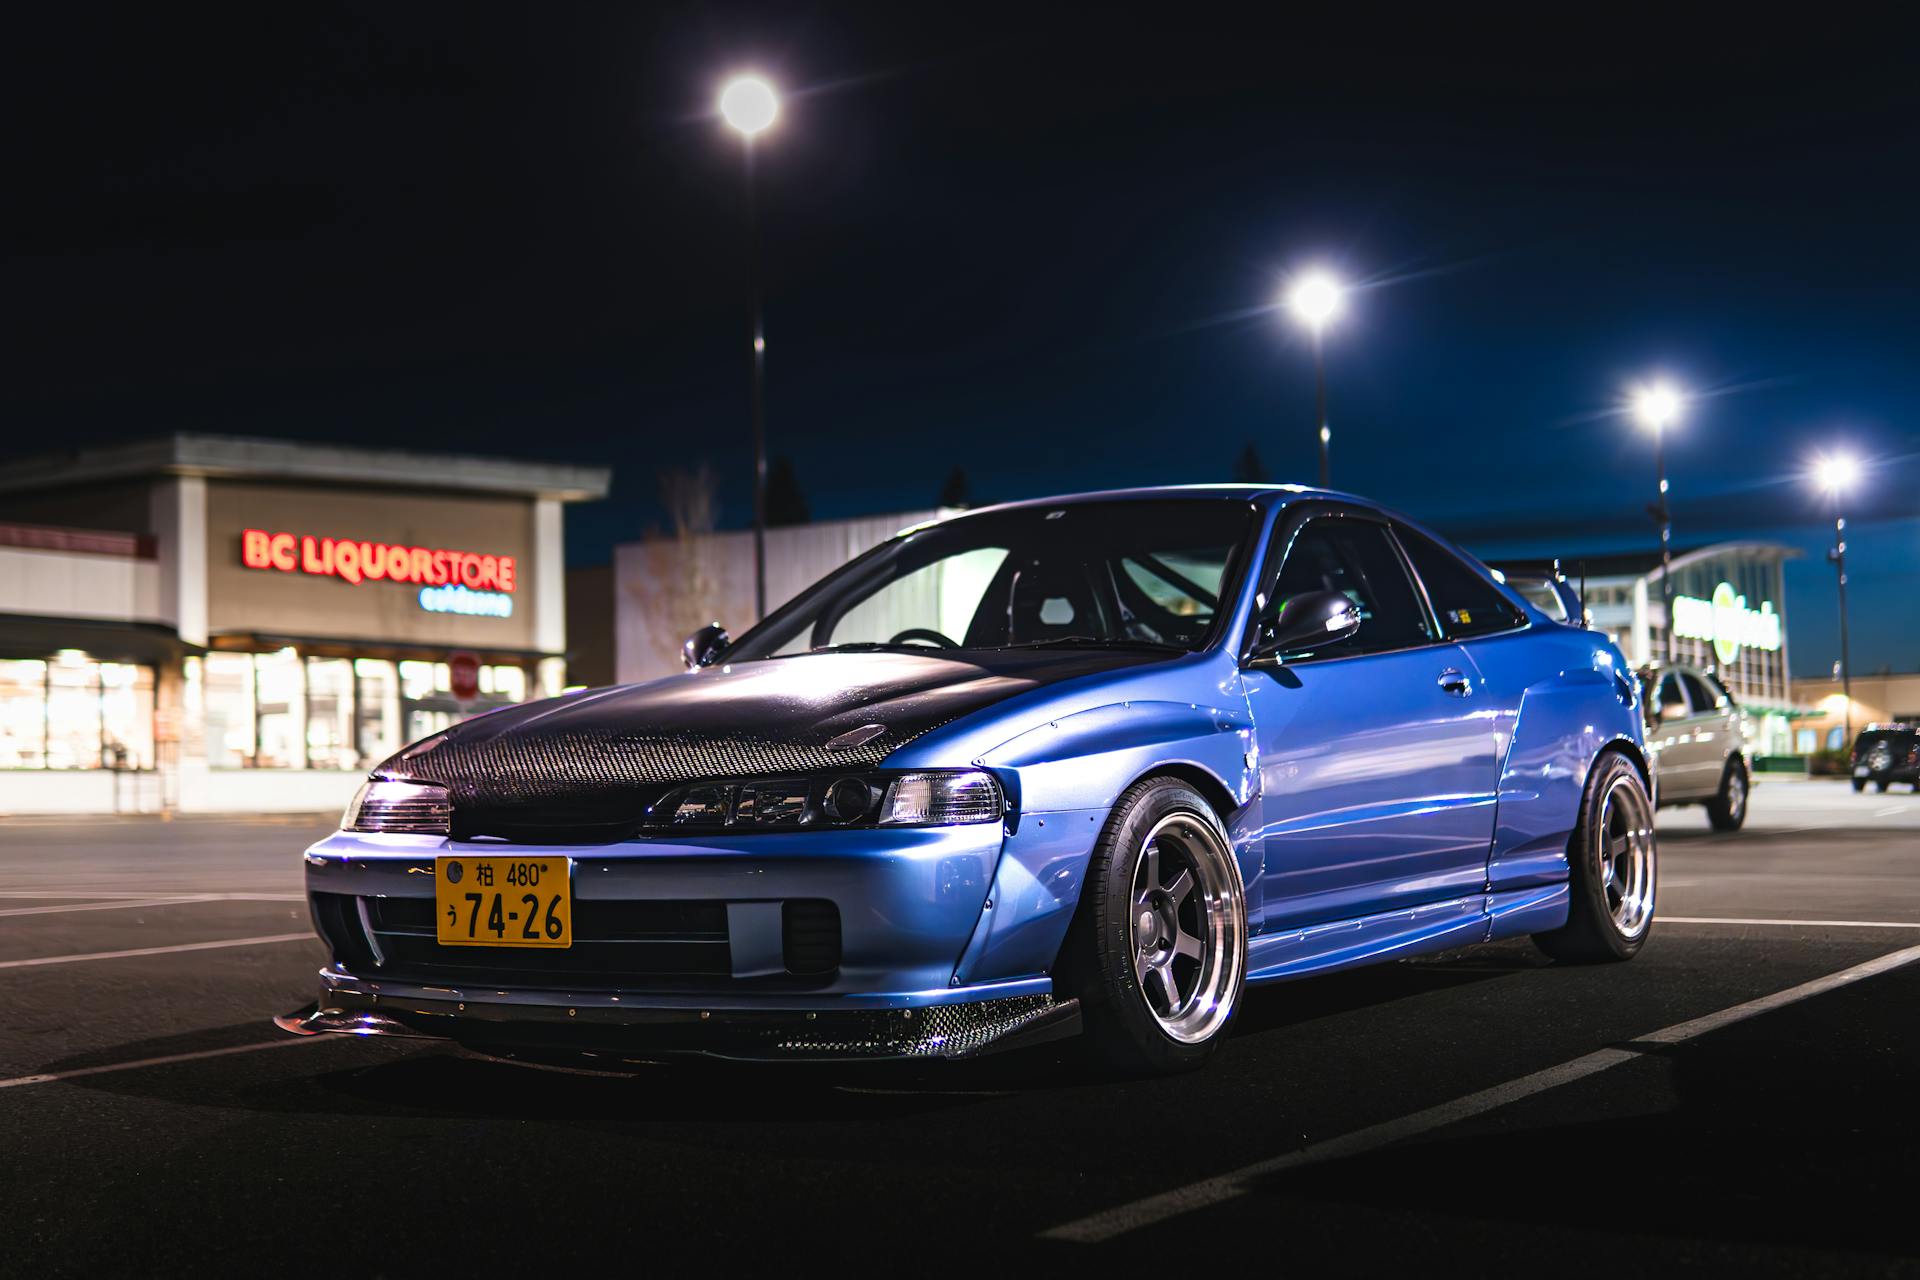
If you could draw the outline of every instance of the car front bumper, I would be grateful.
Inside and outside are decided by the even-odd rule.
[[[564,848],[457,842],[430,836],[336,833],[307,850],[305,877],[317,929],[332,953],[314,1008],[276,1020],[289,1032],[436,1036],[488,1047],[521,1046],[648,1054],[686,1052],[760,1058],[962,1057],[996,1045],[1071,1032],[1078,1008],[1057,998],[1031,944],[988,948],[995,924],[995,878],[1006,833],[996,823],[944,828],[723,836]],[[576,922],[573,948],[517,951],[439,947],[430,936],[436,855],[568,856]],[[1012,861],[1032,916],[1063,930],[1073,899],[1040,894],[1017,856]],[[795,906],[817,907],[801,941],[819,951],[823,921],[833,922],[832,961],[797,962]],[[605,922],[606,937],[592,937],[592,919]]]

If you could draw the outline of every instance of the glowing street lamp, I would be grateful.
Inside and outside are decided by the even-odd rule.
[[[1844,735],[1843,749],[1852,744],[1850,673],[1845,558],[1845,523],[1840,500],[1856,483],[1860,474],[1859,462],[1849,454],[1842,452],[1822,456],[1816,461],[1813,476],[1816,484],[1832,501],[1835,521],[1834,545],[1827,555],[1836,568],[1841,656],[1839,666],[1842,683]]]
[[[754,475],[753,490],[755,590],[756,621],[766,613],[765,552],[765,494],[767,471],[764,431],[764,361],[765,343],[759,283],[759,240],[757,228],[754,171],[754,145],[756,136],[770,128],[778,117],[778,97],[770,82],[757,75],[738,75],[726,83],[718,101],[720,116],[742,137],[745,166],[748,252],[747,256],[750,329],[750,403]]]
[[[1311,336],[1314,356],[1316,397],[1316,419],[1319,449],[1319,484],[1323,489],[1330,484],[1330,429],[1328,421],[1323,336],[1325,327],[1343,311],[1346,289],[1337,279],[1325,271],[1313,270],[1295,279],[1287,291],[1286,305],[1297,321],[1307,328]]]
[[[727,124],[747,138],[751,138],[771,126],[778,116],[778,97],[770,83],[757,75],[741,75],[729,81],[722,91],[719,104],[720,111]]]
[[[1654,436],[1658,482],[1658,501],[1647,508],[1660,525],[1662,580],[1661,594],[1665,618],[1663,629],[1663,655],[1665,663],[1670,666],[1673,659],[1673,634],[1671,564],[1671,520],[1668,483],[1664,457],[1664,441],[1667,428],[1678,422],[1684,408],[1684,398],[1676,388],[1664,381],[1656,381],[1635,388],[1631,396],[1631,410],[1636,423]]]

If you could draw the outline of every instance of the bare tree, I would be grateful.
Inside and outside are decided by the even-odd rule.
[[[682,638],[715,619],[720,602],[710,536],[717,526],[717,482],[711,467],[703,462],[689,468],[665,468],[659,477],[660,494],[669,529],[648,534],[644,544],[644,572],[623,584],[639,606],[654,643],[676,654]]]

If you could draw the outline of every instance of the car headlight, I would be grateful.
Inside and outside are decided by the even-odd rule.
[[[880,825],[939,825],[977,823],[998,820],[1004,809],[999,785],[991,775],[976,771],[908,773],[889,782],[880,810]]]
[[[1004,802],[1000,786],[991,774],[976,770],[943,770],[893,774],[867,773],[796,779],[703,782],[671,790],[647,810],[647,828],[654,830],[783,830],[869,826],[935,826],[992,822],[1003,816]]]
[[[448,790],[443,786],[371,778],[360,787],[343,814],[341,829],[352,832],[448,835],[450,831],[451,805]]]

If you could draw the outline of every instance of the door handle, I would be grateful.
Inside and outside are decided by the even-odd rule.
[[[1469,696],[1472,691],[1471,683],[1467,676],[1458,669],[1450,668],[1441,672],[1438,678],[1439,687],[1448,694],[1459,697]]]

